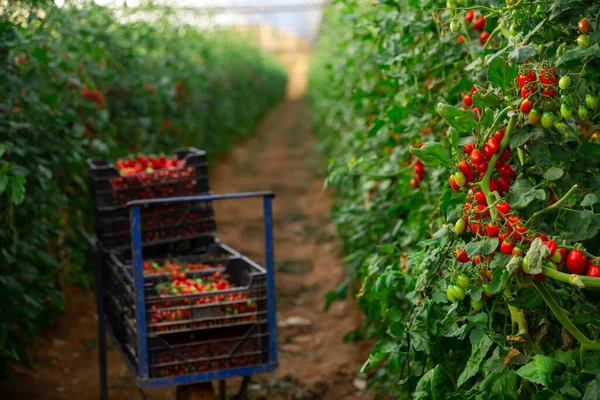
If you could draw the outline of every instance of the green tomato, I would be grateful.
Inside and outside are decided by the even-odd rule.
[[[559,87],[561,90],[565,90],[569,88],[571,83],[571,80],[569,76],[567,75],[563,76],[562,76],[559,81]]]
[[[539,124],[541,117],[541,112],[539,109],[535,108],[533,109],[532,109],[528,115],[528,119],[531,124],[535,126],[536,126]]]
[[[584,105],[583,104],[579,106],[578,111],[578,116],[583,119],[586,119],[588,116],[588,108]]]
[[[482,290],[485,295],[489,297],[493,296],[492,295],[491,287],[489,283],[484,283],[486,284],[482,284]]]
[[[460,218],[455,224],[454,228],[456,233],[460,235],[466,232],[466,223],[464,219],[465,218]]]
[[[590,41],[588,36],[584,34],[581,34],[577,39],[577,44],[582,47],[589,47],[590,45]]]
[[[452,287],[453,286],[448,286],[447,290],[446,291],[447,297],[449,301],[454,302],[457,300],[456,297],[453,292]]]
[[[459,300],[464,300],[465,296],[465,292],[463,288],[461,286],[457,285],[452,285],[451,288],[452,294]]]
[[[564,103],[562,104],[561,105],[560,112],[562,117],[566,120],[570,119],[572,115],[573,109],[572,111],[572,106],[569,104]]]
[[[546,10],[544,6],[540,4],[538,5],[537,6],[535,12],[536,13],[540,14],[544,14]]]
[[[585,99],[586,104],[589,109],[594,110],[598,107],[598,101],[597,97],[593,94],[591,93],[587,93]]]
[[[541,43],[538,47],[537,52],[538,56],[541,57],[543,56],[545,49],[544,45],[542,44]]]
[[[510,34],[511,36],[515,36],[520,32],[519,27],[516,23],[513,23],[510,27]]]
[[[470,286],[470,281],[469,277],[465,274],[460,274],[456,280],[459,286],[460,286],[465,289],[469,289],[471,285]]]
[[[555,251],[554,255],[549,259],[554,263],[561,263],[562,259],[561,260],[561,255],[559,251]]]
[[[458,32],[462,29],[462,23],[456,20],[452,20],[450,24],[450,28],[451,32],[455,33]]]
[[[527,257],[524,257],[521,263],[521,266],[524,272],[529,273],[529,266]]]
[[[566,132],[566,126],[564,122],[556,122],[554,126],[559,132],[564,133]]]
[[[560,58],[565,52],[567,48],[567,44],[566,43],[562,43],[557,49],[556,54],[557,58]]]
[[[454,179],[456,183],[459,187],[464,187],[466,183],[466,178],[463,172],[461,171],[458,172],[454,174]]]
[[[471,300],[471,306],[475,311],[479,311],[483,308],[484,304],[484,301],[482,300],[474,301],[476,300]]]
[[[543,127],[546,128],[550,128],[553,126],[556,119],[555,115],[551,112],[544,112],[541,118],[541,122]]]

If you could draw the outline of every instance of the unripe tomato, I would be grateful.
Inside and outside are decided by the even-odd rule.
[[[469,277],[465,274],[460,274],[457,278],[456,280],[458,285],[465,289],[469,289],[471,285],[470,286],[470,281]]]
[[[583,253],[576,249],[572,249],[569,253],[567,257],[566,262],[567,267],[571,273],[579,275],[583,274],[587,265],[587,259]]]
[[[580,33],[586,34],[590,33],[592,30],[592,26],[590,22],[587,18],[583,18],[579,21],[578,25],[578,29]]]
[[[452,189],[456,191],[460,190],[460,188],[456,182],[455,183],[455,178],[453,174],[449,179],[449,183]]]
[[[449,301],[454,302],[457,300],[456,297],[453,292],[452,287],[453,286],[448,286],[447,290],[446,291],[447,297]]]
[[[419,187],[419,181],[414,178],[413,178],[410,180],[410,184],[411,188],[416,189]]]
[[[517,246],[516,246],[512,249],[511,254],[513,257],[519,255],[524,255],[524,252],[522,248]]]
[[[471,306],[475,311],[479,311],[483,308],[484,304],[484,301],[482,300],[471,300]]]
[[[539,109],[535,108],[533,108],[528,115],[528,119],[531,124],[535,126],[537,126],[539,123],[541,119],[541,112]]]
[[[546,128],[551,128],[556,120],[556,119],[555,115],[551,112],[544,112],[541,118],[541,122],[543,127]]]
[[[483,294],[484,294],[489,297],[491,297],[492,293],[490,284],[486,283],[484,283],[483,285],[482,283],[482,288]]]
[[[591,93],[587,93],[585,99],[586,104],[589,109],[594,110],[598,107],[598,101],[597,97],[593,94]]]
[[[562,117],[566,120],[570,119],[572,115],[572,107],[570,104],[566,104],[565,103],[561,104],[560,112]]]
[[[460,218],[455,224],[455,232],[460,235],[461,235],[466,232],[466,223],[464,219],[465,218]]]
[[[583,119],[586,119],[588,116],[588,109],[585,105],[581,104],[578,109],[578,116]]]
[[[452,285],[451,287],[451,291],[455,298],[459,300],[464,300],[465,296],[465,292],[463,288],[461,286],[457,285]]]
[[[466,178],[463,172],[461,171],[459,171],[454,174],[454,180],[456,184],[460,187],[464,187],[466,183]]]
[[[562,90],[565,90],[569,88],[570,87],[571,81],[570,77],[567,75],[561,77],[558,84],[559,84],[559,88]]]
[[[461,30],[462,26],[462,25],[459,21],[455,20],[452,20],[450,24],[450,28],[451,32],[455,33]]]
[[[581,34],[577,39],[577,44],[582,47],[589,47],[590,45],[590,41],[588,36],[584,34]]]
[[[560,266],[561,265],[565,263],[567,254],[565,248],[558,248],[551,260]]]

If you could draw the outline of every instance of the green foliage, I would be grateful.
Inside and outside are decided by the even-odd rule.
[[[155,153],[170,152],[177,147],[194,146],[207,150],[211,160],[226,151],[232,144],[251,133],[264,113],[285,94],[286,74],[278,62],[225,31],[207,35],[187,25],[172,24],[173,11],[168,9],[154,9],[152,23],[144,21],[144,10],[127,10],[120,19],[109,9],[88,2],[78,6],[67,4],[61,9],[46,1],[11,2],[4,5],[0,27],[0,180],[0,362],[0,376],[8,374],[4,361],[10,359],[28,363],[22,341],[39,333],[39,326],[61,310],[62,299],[57,287],[58,278],[63,275],[70,281],[89,286],[89,274],[80,271],[90,257],[74,230],[77,225],[90,225],[92,216],[87,191],[85,160],[90,157],[113,159],[137,152]]]
[[[343,297],[354,281],[361,282],[357,297],[378,343],[363,367],[375,392],[393,398],[553,399],[590,398],[598,393],[597,368],[600,328],[596,278],[571,275],[565,267],[549,260],[550,250],[539,237],[548,236],[565,249],[582,248],[588,257],[598,261],[600,169],[598,163],[600,116],[595,103],[600,75],[598,2],[572,1],[553,2],[533,1],[393,0],[373,4],[368,1],[338,1],[326,10],[323,33],[310,69],[310,97],[322,143],[332,159],[327,183],[337,189],[338,201],[333,214],[344,243],[349,272],[347,281],[327,298]],[[479,150],[494,136],[500,153],[489,157],[481,171],[476,171],[464,146],[468,144]],[[487,235],[488,222],[507,229],[508,246],[516,245],[520,254],[501,254],[502,240]],[[448,179],[459,172],[460,161],[474,174],[473,182],[458,190],[449,189]],[[591,19],[590,47],[577,46],[577,23],[582,16]],[[469,8],[486,17],[487,41],[464,19]],[[524,95],[517,83],[517,74],[535,70],[536,90]],[[572,83],[564,91],[540,79],[552,66],[558,78],[569,75]],[[514,169],[507,188],[500,190],[500,155],[505,148],[509,151],[504,161]],[[541,121],[520,112],[522,96],[529,97],[546,117]],[[457,277],[469,276],[465,301],[447,301],[457,297]],[[555,119],[562,103],[584,111],[571,118]],[[511,220],[498,214],[495,207],[506,199],[512,208]],[[461,218],[467,223],[467,234],[456,235],[454,225]],[[528,258],[530,274],[544,274],[535,278],[521,268],[524,254]],[[460,30],[452,34],[448,28],[452,20],[460,22]],[[464,263],[455,259],[464,250],[469,259]]]

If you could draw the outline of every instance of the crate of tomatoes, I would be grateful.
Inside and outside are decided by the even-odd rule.
[[[183,148],[175,151],[171,157],[141,155],[118,160],[113,164],[109,164],[106,160],[94,158],[88,160],[88,172],[92,199],[94,206],[97,237],[103,248],[110,251],[124,249],[130,247],[131,231],[129,213],[127,203],[134,200],[179,197],[206,194],[209,190],[205,152],[194,148]],[[206,242],[210,242],[216,229],[212,202],[184,202],[182,203],[167,203],[147,204],[141,210],[141,218],[142,240],[144,245],[160,246],[164,248],[163,255],[170,249],[169,244],[177,242],[180,246],[182,242],[193,243],[192,247],[197,247]]]

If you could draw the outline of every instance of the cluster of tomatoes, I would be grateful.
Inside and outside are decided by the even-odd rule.
[[[220,331],[198,337],[194,335],[169,342],[171,348],[156,350],[154,358],[155,372],[157,376],[169,376],[229,368],[235,366],[257,364],[260,360],[257,353],[261,350],[260,338],[254,336],[244,337],[245,332],[239,329],[235,330]],[[158,367],[166,364],[177,364],[173,365]],[[234,351],[233,357],[227,357]]]
[[[185,160],[180,160],[176,157],[168,158],[164,156],[150,156],[140,155],[140,156],[127,159],[120,159],[115,162],[115,166],[121,176],[125,176],[144,172],[151,173],[157,170],[165,169],[182,168],[185,164]]]
[[[252,292],[240,290],[226,293],[221,292],[235,288],[228,275],[224,275],[220,270],[209,276],[192,279],[183,272],[173,270],[171,274],[171,281],[158,283],[155,288],[160,297],[169,296],[187,296],[196,294],[199,296],[180,299],[158,301],[151,305],[152,316],[152,324],[181,321],[184,323],[159,326],[155,327],[156,332],[173,331],[184,329],[213,327],[226,325],[231,322],[252,321],[256,319],[255,313],[257,309],[256,303],[252,298]],[[221,319],[225,316],[236,316],[235,319]]]
[[[489,32],[485,31],[485,29],[487,22],[486,18],[482,15],[476,16],[475,11],[471,9],[465,13],[465,20],[467,24],[472,24],[473,29],[479,32],[479,41],[482,46],[486,44],[489,39],[491,35]],[[462,23],[456,19],[453,19],[450,23],[450,28],[451,32],[455,33],[459,32],[462,28]],[[463,35],[459,35],[457,39],[458,43],[463,43],[465,41],[465,37]],[[451,7],[455,7],[453,6],[450,4]]]
[[[178,263],[167,260],[166,259],[162,265],[160,265],[153,261],[144,261],[142,265],[144,275],[155,275],[170,274],[173,279],[179,278],[179,273],[189,271],[197,271],[217,269],[222,269],[224,264],[218,264],[214,265],[201,263],[189,263],[183,266],[179,265]]]

